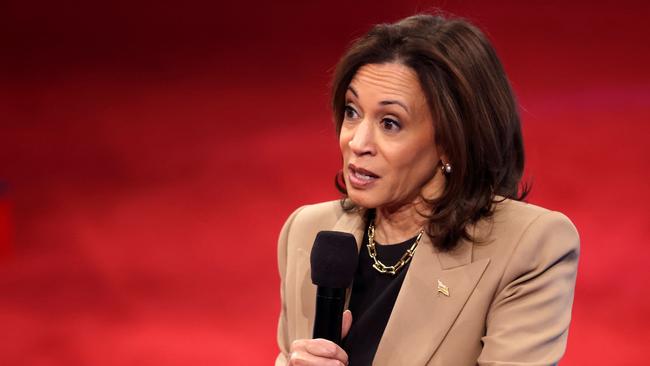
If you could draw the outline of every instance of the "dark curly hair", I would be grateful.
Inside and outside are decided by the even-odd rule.
[[[437,145],[444,151],[453,167],[452,173],[448,175],[442,195],[432,199],[422,197],[431,207],[431,213],[422,213],[429,220],[426,230],[437,249],[445,251],[453,249],[461,238],[479,242],[468,231],[468,226],[493,214],[495,203],[504,199],[523,200],[530,188],[520,184],[524,167],[524,150],[517,104],[509,82],[493,47],[482,32],[466,20],[435,15],[420,14],[409,17],[395,23],[375,25],[368,33],[353,43],[336,67],[332,88],[332,104],[337,136],[340,132],[345,110],[345,92],[358,69],[367,64],[400,63],[411,68],[417,75],[433,117]],[[348,199],[341,171],[336,180],[338,189],[345,195],[341,202],[345,210],[354,209],[354,204]]]

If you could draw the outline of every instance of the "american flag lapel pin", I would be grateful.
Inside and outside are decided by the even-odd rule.
[[[450,296],[449,289],[441,280],[437,280],[437,292],[440,293],[441,293],[448,297]]]

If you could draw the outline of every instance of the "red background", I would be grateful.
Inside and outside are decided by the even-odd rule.
[[[329,74],[348,43],[374,23],[394,20],[436,6],[473,20],[491,36],[520,99],[527,152],[527,173],[534,185],[530,201],[568,214],[581,232],[582,250],[571,331],[564,365],[642,365],[647,358],[641,346],[650,344],[650,295],[647,284],[650,255],[646,240],[650,235],[648,179],[650,95],[649,7],[645,1],[570,2],[477,1],[303,2],[298,3],[186,1],[118,1],[108,3],[15,1],[0,3],[0,179],[6,183],[0,195],[0,353],[2,365],[167,365],[270,364],[276,354],[275,331],[279,302],[275,249],[278,231],[288,214],[299,205],[337,198],[332,179],[340,161],[327,103]]]

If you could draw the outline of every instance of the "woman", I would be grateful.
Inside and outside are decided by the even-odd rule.
[[[354,44],[339,63],[334,77],[332,106],[344,164],[338,184],[345,196],[343,200],[302,207],[292,214],[281,231],[279,242],[279,265],[282,281],[282,306],[278,334],[280,352],[275,365],[525,365],[556,365],[565,350],[578,260],[579,240],[575,228],[564,215],[522,202],[526,189],[519,190],[524,163],[523,144],[516,104],[509,83],[492,46],[479,30],[464,20],[417,14],[394,24],[379,24]],[[314,238],[320,230],[351,232],[359,245],[359,261],[344,318],[342,347],[323,339],[310,339],[313,325],[315,289],[310,280],[309,255]]]

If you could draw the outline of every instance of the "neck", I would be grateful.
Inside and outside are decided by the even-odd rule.
[[[415,236],[423,229],[427,222],[427,218],[422,214],[426,215],[431,212],[431,208],[419,195],[408,203],[399,205],[393,207],[385,206],[376,208],[375,221],[375,237],[378,242],[384,244],[393,244],[405,241]],[[444,186],[444,177],[441,173],[435,175],[423,188],[421,192],[427,197],[436,197],[441,193]]]
[[[415,236],[423,228],[426,223],[427,219],[420,214],[428,212],[423,202],[406,204],[396,208],[381,207],[376,209],[375,220],[375,224],[376,240],[383,244],[391,244],[403,242]]]

